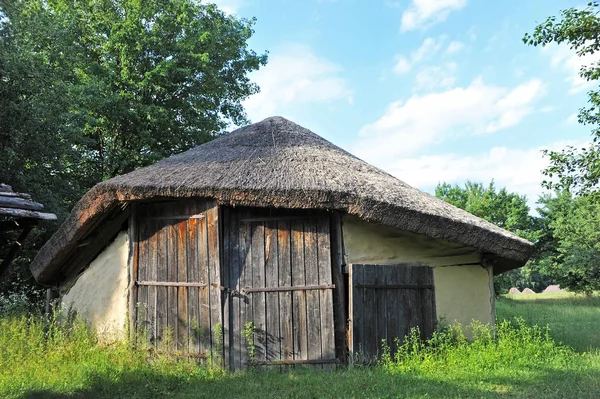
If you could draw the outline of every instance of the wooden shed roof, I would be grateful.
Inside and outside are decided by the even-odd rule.
[[[488,222],[408,185],[402,181],[352,155],[309,130],[281,117],[273,117],[241,128],[210,142],[132,172],[98,184],[81,199],[63,225],[41,250],[31,266],[32,271],[38,282],[47,282],[87,234],[107,215],[130,201],[164,198],[179,198],[202,197],[214,198],[225,205],[335,210],[358,216],[365,220],[473,247],[489,255],[490,262],[494,262],[496,272],[523,266],[533,252],[533,244]]]

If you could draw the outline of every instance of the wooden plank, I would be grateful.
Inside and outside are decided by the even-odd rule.
[[[334,284],[308,284],[301,286],[277,287],[260,287],[256,288],[252,287],[246,287],[241,290],[242,293],[256,293],[273,292],[296,291],[323,291],[336,289]]]
[[[168,310],[167,317],[168,333],[172,342],[171,348],[166,348],[166,350],[178,350],[179,348],[177,344],[179,335],[178,330],[179,323],[178,320],[178,298],[177,287],[167,287],[167,306]],[[177,230],[177,226],[172,224],[168,224],[167,233],[168,237],[167,250],[167,281],[174,282],[178,282],[178,251]]]
[[[281,351],[280,315],[279,304],[279,293],[271,291],[266,294],[266,361],[276,361],[282,360]],[[278,240],[277,221],[266,221],[265,226],[265,286],[278,287],[279,283],[278,256]]]
[[[164,287],[185,287],[204,288],[208,285],[204,283],[190,282],[180,282],[158,281],[137,281],[135,285],[141,286]]]
[[[199,288],[198,301],[199,324],[196,330],[196,338],[198,342],[200,353],[209,353],[211,348],[210,335],[210,330],[211,326],[210,319],[210,300],[208,284],[209,284],[209,250],[207,224],[206,218],[197,220],[197,246],[198,250],[197,257],[197,265],[199,277],[199,282],[207,285]],[[206,204],[201,204],[201,209],[206,210]]]
[[[138,227],[138,209],[137,205],[131,204],[132,213],[128,223],[128,229],[130,244],[130,249],[128,261],[128,281],[131,282],[136,281],[137,277],[138,263],[138,250],[139,246]],[[137,297],[137,286],[134,284],[130,284],[130,288],[128,293],[129,335],[130,341],[135,343],[137,319],[136,305]]]
[[[376,333],[375,342],[377,350],[376,354],[378,358],[381,356],[383,342],[387,342],[387,300],[389,289],[384,289],[382,290],[373,290],[376,298]],[[390,266],[372,266],[375,276],[375,284],[386,284],[386,268]]]
[[[333,311],[335,330],[335,340],[336,356],[342,363],[346,363],[348,359],[348,347],[352,348],[350,344],[351,334],[351,324],[348,323],[348,309],[351,309],[349,302],[347,303],[346,295],[351,296],[351,290],[346,291],[347,284],[346,277],[343,272],[344,259],[343,250],[343,243],[341,217],[338,212],[334,212],[331,217],[330,227],[331,237],[332,280],[336,287],[333,293]]]
[[[218,218],[218,207],[215,201],[207,202],[206,219],[207,223],[208,239],[209,282],[212,284],[208,286],[210,301],[210,318],[211,322],[210,326],[211,346],[214,359],[223,359],[222,311],[221,290],[212,283],[222,285],[220,269],[220,258]]]
[[[30,218],[44,220],[55,220],[57,219],[56,215],[49,213],[44,213],[36,211],[17,209],[5,207],[0,207],[0,215],[5,216],[21,218]]]
[[[377,354],[378,344],[376,341],[377,335],[377,298],[375,289],[360,289],[364,292],[363,313],[363,328],[364,334],[362,338],[362,346],[364,358],[365,360],[370,361],[374,359]],[[377,275],[376,271],[372,266],[366,265],[364,268],[363,283],[367,285],[372,284],[377,284]]]
[[[148,236],[149,228],[148,223],[144,220],[140,218],[139,227],[139,250],[138,261],[137,280],[147,280],[148,260],[149,249],[148,248],[149,243]],[[137,316],[137,325],[136,329],[138,338],[144,337],[147,332],[147,310],[148,290],[146,286],[139,286],[137,290],[136,310]]]
[[[231,369],[231,332],[230,328],[231,320],[231,311],[232,307],[231,298],[227,289],[231,288],[231,273],[230,248],[229,223],[229,212],[224,208],[219,206],[218,210],[219,224],[219,234],[221,245],[219,249],[220,251],[221,266],[222,280],[225,287],[221,294],[223,313],[222,317],[223,343],[223,365],[225,369]]]
[[[149,228],[147,268],[146,277],[151,281],[157,281],[157,248],[158,244],[157,225],[155,222],[147,222]],[[147,290],[148,302],[147,300],[148,328],[148,337],[151,343],[156,343],[156,320],[157,298],[157,287],[148,285]]]
[[[320,296],[318,291],[314,290],[305,291],[307,312],[307,359],[312,360],[322,358],[321,319],[321,315]],[[316,228],[316,220],[312,218],[304,220],[304,254],[305,276],[305,285],[319,285],[318,243]]]
[[[36,211],[40,211],[44,208],[43,204],[31,201],[32,200],[24,199],[19,197],[5,196],[0,196],[0,207],[14,208],[21,209]]]
[[[230,238],[229,244],[230,246],[229,251],[231,270],[229,287],[239,290],[240,284],[241,269],[240,254],[240,236],[239,215],[231,208],[227,208],[227,212],[229,216],[228,229],[224,234],[228,234]],[[241,349],[244,344],[243,339],[240,333],[243,328],[240,324],[240,295],[230,295],[231,305],[231,316],[228,322],[231,333],[230,332],[231,339],[230,346],[231,360],[230,367],[233,369],[242,369],[241,356]]]
[[[402,339],[401,332],[400,334],[398,320],[400,315],[398,310],[400,298],[399,297],[401,293],[399,289],[389,289],[387,292],[386,314],[387,322],[387,339],[388,345],[392,354],[396,353],[397,349],[396,339]],[[399,274],[399,266],[395,265],[385,266],[385,284],[389,286],[394,284],[398,284]]]
[[[410,309],[409,324],[411,329],[418,328],[421,333],[421,318],[420,299],[419,290],[406,290],[406,294],[409,299],[409,311]],[[417,285],[419,277],[419,268],[414,266],[407,267],[408,275],[408,284],[413,285]]]
[[[364,351],[362,347],[364,332],[363,307],[364,309],[364,290],[356,288],[356,286],[364,281],[364,270],[363,265],[356,264],[354,265],[349,265],[350,289],[351,290],[350,301],[351,306],[350,308],[351,324],[352,328],[351,335],[352,341],[350,346],[352,351],[351,355],[352,361],[359,361]]]
[[[294,329],[292,293],[289,291],[279,293],[279,319],[281,339],[281,360],[293,360],[295,351],[294,342]],[[292,282],[291,245],[291,221],[277,221],[278,266],[279,270],[278,278],[280,287],[291,286]]]
[[[263,222],[251,222],[252,238],[252,247],[251,251],[252,267],[252,288],[265,288],[265,239],[264,226]],[[254,337],[255,361],[266,361],[266,325],[265,302],[266,300],[265,293],[261,291],[252,293],[253,318],[254,328]]]
[[[188,311],[188,287],[184,286],[177,286],[177,311],[178,315],[177,338],[177,348],[181,351],[188,351],[189,328]],[[187,221],[183,220],[176,223],[177,245],[177,281],[180,283],[187,283],[188,266],[187,257]]]
[[[26,193],[5,192],[1,192],[0,190],[0,196],[9,197],[17,197],[25,199],[31,200],[31,195]]]
[[[419,280],[419,284],[425,287],[432,287],[425,289],[419,291],[421,309],[421,313],[423,337],[427,339],[431,338],[435,328],[435,308],[433,282],[433,270],[429,267],[421,267],[421,274]]]
[[[250,362],[249,364],[254,365],[270,366],[293,365],[315,365],[328,364],[330,365],[340,362],[336,359],[311,359],[307,360],[292,360],[270,361],[265,361],[261,362],[257,361]]]
[[[249,223],[239,223],[239,236],[241,272],[239,283],[238,291],[243,287],[250,285],[252,280],[252,237]],[[252,323],[252,294],[239,294],[240,312],[240,328],[239,333],[241,337],[240,361],[243,366],[247,365],[250,360],[249,348],[253,344],[253,340],[244,333],[247,329],[248,323]]]
[[[157,245],[156,249],[157,255],[157,280],[162,281],[166,281],[168,278],[168,234],[169,226],[164,222],[159,222],[157,225]],[[166,286],[157,286],[157,293],[156,320],[156,333],[157,347],[162,347],[164,343],[165,335],[168,329],[168,291]]]
[[[398,332],[401,342],[404,342],[407,335],[410,331],[411,309],[409,290],[398,290],[398,301],[397,316]],[[409,267],[400,265],[396,271],[397,277],[397,282],[400,284],[407,284],[410,282],[409,277]]]
[[[293,321],[294,357],[295,360],[308,360],[308,352],[306,293],[303,291],[294,291],[292,294],[293,312],[292,317]],[[300,220],[291,220],[291,240],[292,284],[293,286],[305,285],[304,248],[304,243],[303,222]]]

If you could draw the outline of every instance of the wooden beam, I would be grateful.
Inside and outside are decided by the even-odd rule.
[[[22,193],[6,192],[0,192],[0,196],[3,197],[17,197],[29,200],[31,199],[31,195],[26,193]]]
[[[57,218],[55,214],[49,213],[43,213],[35,211],[10,208],[4,207],[0,207],[0,215],[5,216],[21,218],[37,219],[42,220],[56,220]]]
[[[24,209],[36,211],[40,211],[45,207],[41,203],[33,202],[33,201],[17,197],[9,197],[0,195],[0,206],[3,207],[20,209]]]
[[[26,238],[31,231],[34,226],[26,226],[23,230],[9,251],[6,257],[5,257],[0,265],[0,279],[8,269],[9,264],[16,255],[19,249],[20,249]]]
[[[336,356],[342,363],[346,363],[348,353],[346,332],[347,330],[347,312],[348,306],[347,293],[344,275],[343,276],[344,255],[342,231],[342,220],[340,212],[333,212],[331,219],[331,243],[332,265],[332,272],[333,282],[337,288],[334,291],[334,310],[335,336]]]

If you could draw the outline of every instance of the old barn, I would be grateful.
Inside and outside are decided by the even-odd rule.
[[[484,323],[494,323],[493,275],[525,264],[532,251],[532,244],[506,231],[420,191],[339,148],[314,133],[283,118],[274,117],[234,131],[215,140],[155,164],[98,184],[82,198],[64,224],[40,252],[30,268],[38,281],[59,291],[63,308],[75,310],[105,336],[122,337],[129,325],[156,345],[199,358],[218,355],[231,369],[243,368],[250,364],[324,364],[377,355],[382,340],[405,336],[411,327],[419,327],[423,336],[431,335],[437,321],[470,323],[473,318]]]

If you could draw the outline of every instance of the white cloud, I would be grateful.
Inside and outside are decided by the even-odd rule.
[[[467,4],[467,0],[412,0],[412,3],[407,10],[405,10],[402,16],[401,31],[409,31],[428,27],[440,22],[446,20],[451,11],[462,9]]]
[[[435,66],[425,67],[416,74],[415,79],[415,85],[414,89],[417,91],[439,89],[439,88],[448,89],[453,86],[456,80],[457,64],[452,61],[441,66]]]
[[[243,6],[244,0],[209,0],[208,3],[212,3],[216,4],[218,8],[227,14],[236,14],[239,9]]]
[[[409,184],[432,193],[437,184],[443,182],[462,185],[468,180],[476,182],[489,183],[493,178],[498,188],[505,187],[512,192],[526,195],[533,210],[538,197],[544,191],[540,185],[544,178],[541,171],[547,167],[549,160],[542,155],[542,149],[560,150],[568,145],[584,145],[579,143],[560,141],[545,147],[538,147],[522,149],[499,146],[484,152],[466,156],[455,154],[430,155],[398,160],[392,163],[378,165],[393,175]]]
[[[550,55],[551,59],[551,66],[564,70],[569,76],[565,79],[570,85],[569,94],[575,94],[589,89],[595,86],[597,82],[591,81],[587,81],[579,75],[582,66],[588,66],[600,62],[600,53],[590,54],[580,57],[566,45],[548,45],[542,49],[543,52]]]
[[[490,133],[516,125],[526,116],[534,111],[533,103],[542,95],[544,90],[542,82],[538,80],[531,80],[512,89],[486,84],[479,78],[466,87],[458,87],[444,91],[425,94],[416,94],[405,101],[400,100],[390,104],[382,117],[373,123],[363,127],[360,132],[360,137],[355,150],[358,155],[364,157],[367,161],[387,159],[392,159],[398,156],[412,154],[426,146],[441,143],[449,138]]]
[[[445,52],[445,54],[450,55],[460,52],[464,47],[465,46],[463,42],[457,41],[452,41],[448,46]]]
[[[394,72],[401,74],[409,72],[416,64],[431,58],[439,52],[443,45],[446,39],[446,36],[441,36],[436,39],[429,37],[425,39],[419,48],[411,53],[409,57],[401,55],[396,56],[396,64],[394,68]]]
[[[352,104],[352,93],[344,79],[340,75],[342,71],[341,67],[326,59],[315,55],[311,48],[305,45],[296,43],[287,45],[281,49],[273,51],[270,55],[268,64],[258,71],[254,72],[250,75],[251,79],[260,86],[261,91],[244,102],[245,108],[251,120],[256,121],[272,115],[290,105],[313,103],[326,103],[338,100],[344,100]]]

